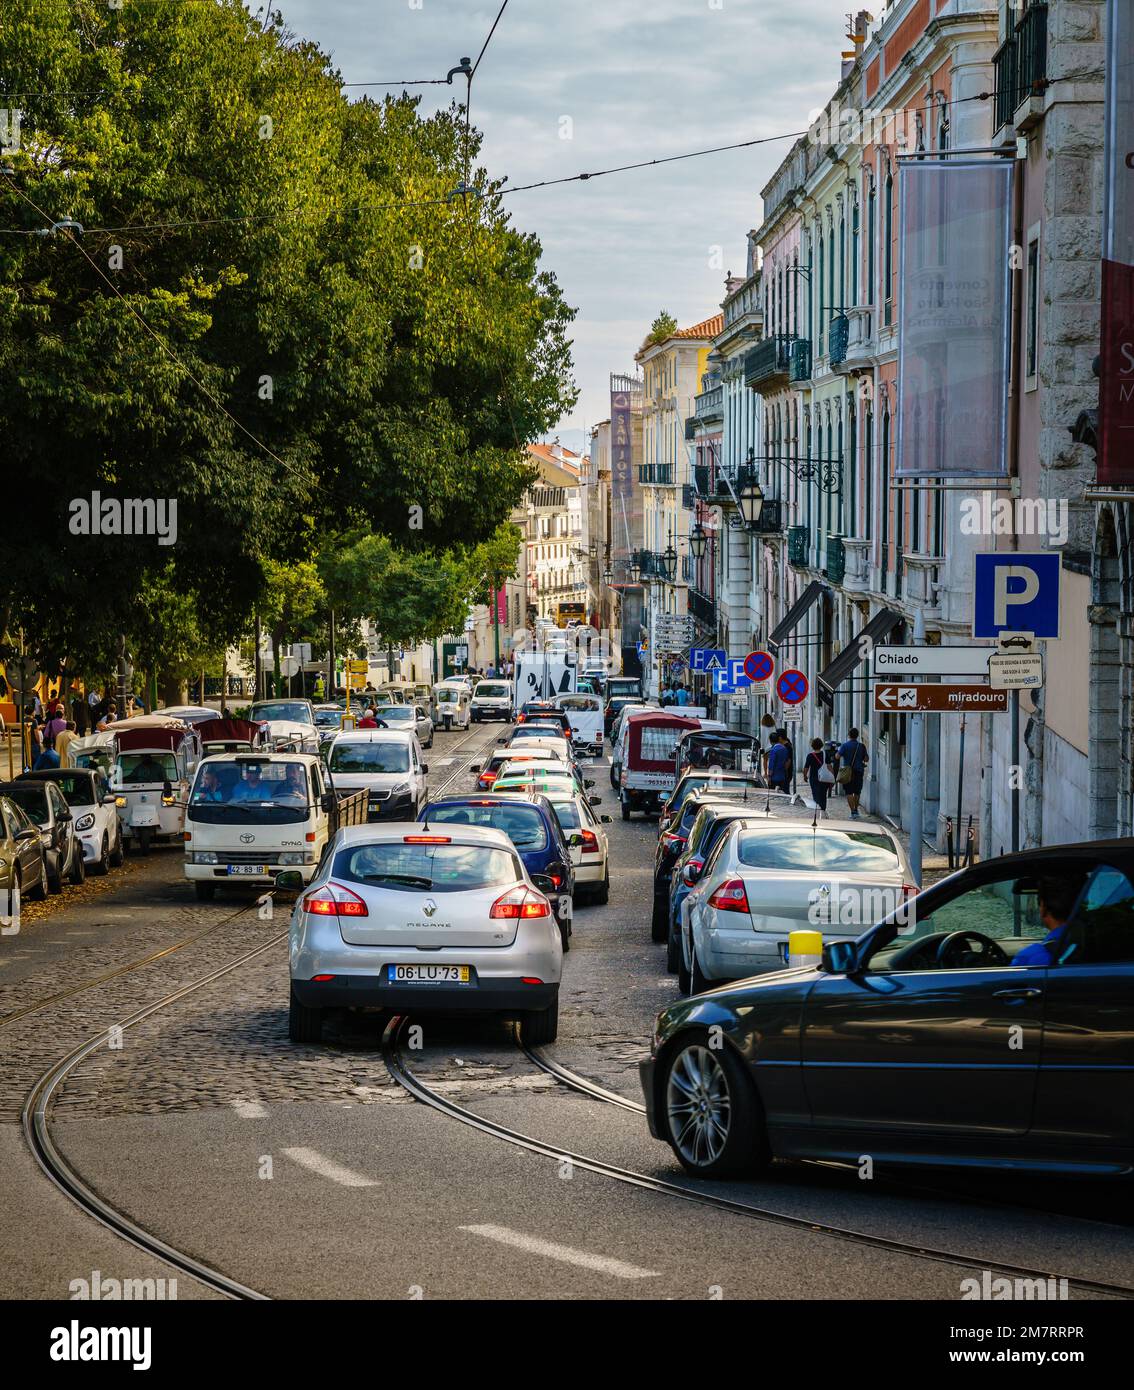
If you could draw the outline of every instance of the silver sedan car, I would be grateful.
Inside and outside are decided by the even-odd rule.
[[[553,884],[528,875],[508,835],[493,828],[449,823],[436,831],[423,824],[391,823],[387,825],[348,827],[336,832],[312,881],[299,895],[290,921],[290,1035],[292,1042],[318,1042],[327,1012],[333,1008],[375,1007],[410,1012],[495,1012],[518,1018],[527,1045],[547,1044],[556,1038],[563,952],[559,928],[546,892]],[[281,872],[275,881],[280,889],[301,888],[297,873]]]
[[[431,718],[421,705],[413,704],[383,704],[376,707],[376,717],[392,728],[410,728],[414,729],[423,748],[433,747],[434,725]]]

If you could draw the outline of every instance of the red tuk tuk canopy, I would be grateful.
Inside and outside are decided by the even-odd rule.
[[[171,719],[158,719],[151,716],[144,719],[123,721],[121,725],[111,725],[109,731],[114,734],[119,752],[164,749],[177,750],[186,736],[193,733],[192,728],[179,720]]]
[[[203,743],[230,742],[247,743],[254,748],[262,741],[262,726],[258,723],[244,719],[228,718],[218,718],[198,723],[195,730]]]
[[[627,770],[673,773],[676,743],[683,733],[701,728],[699,719],[685,717],[664,711],[631,715],[626,760]]]

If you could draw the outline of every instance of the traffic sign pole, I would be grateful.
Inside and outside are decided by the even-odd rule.
[[[917,713],[912,716],[910,745],[911,763],[911,802],[910,857],[915,886],[922,887],[923,856],[923,826],[925,783],[925,741],[924,714]],[[914,643],[919,646],[925,642],[925,628],[923,612],[920,605],[916,611],[914,629]]]

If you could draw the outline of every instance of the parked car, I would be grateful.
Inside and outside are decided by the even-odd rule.
[[[39,829],[21,808],[8,797],[0,795],[0,889],[8,895],[5,915],[10,915],[20,896],[25,893],[30,897],[43,901],[50,894],[46,860]]]
[[[59,787],[50,781],[21,780],[0,784],[0,794],[9,798],[34,822],[39,830],[50,891],[54,893],[62,892],[65,881],[79,885],[86,879],[82,844],[76,833],[73,815]]]
[[[376,719],[389,728],[398,729],[413,729],[423,749],[433,747],[434,726],[431,718],[424,708],[415,703],[379,705],[376,710]]]
[[[367,790],[369,794],[368,815],[369,819],[414,820],[428,798],[427,782],[428,764],[424,761],[416,733],[409,729],[379,728],[345,731],[336,736],[327,753],[326,764],[338,793]]]
[[[612,744],[610,778],[612,788],[618,789],[621,766],[621,758],[620,737],[624,723],[631,714],[637,713],[656,712],[660,707],[656,705],[633,703],[626,703],[618,712],[609,730],[609,736]]]
[[[350,828],[337,832],[314,878],[297,899],[291,919],[289,1037],[296,1043],[319,1042],[328,1009],[364,1007],[410,1010],[417,1017],[429,1011],[496,1012],[519,1018],[522,1038],[529,1045],[547,1044],[556,1038],[563,947],[547,892],[553,891],[550,878],[530,874],[506,833],[491,827],[452,823],[426,830],[404,825]],[[303,889],[301,874],[292,869],[277,876],[278,887]]]
[[[559,734],[569,740],[571,736],[571,720],[567,712],[557,704],[540,701],[525,703],[516,718],[516,726],[529,724],[552,725],[557,726]]]
[[[19,781],[50,781],[61,791],[74,817],[74,827],[82,848],[85,865],[91,874],[105,875],[111,866],[119,866],[124,862],[125,850],[114,794],[110,791],[107,779],[95,769],[61,768],[21,774]]]
[[[490,719],[501,719],[510,723],[512,714],[513,688],[511,681],[490,679],[479,681],[474,688],[471,701],[471,717],[473,722],[479,722]]]
[[[648,702],[643,698],[640,681],[630,681],[625,688],[614,693],[607,690],[603,694],[604,729],[607,736],[613,742],[616,736],[615,727],[624,711],[630,708],[650,708]]]
[[[522,777],[538,778],[561,775],[571,779],[581,793],[595,786],[594,780],[585,777],[582,769],[578,764],[565,762],[561,760],[541,758],[527,758],[522,755],[503,763],[498,774],[498,779]]]
[[[852,939],[860,934],[862,922],[884,915],[885,907],[896,907],[915,893],[913,874],[903,845],[887,826],[852,824],[846,826],[773,818],[761,825],[736,824],[725,834],[704,866],[696,892],[690,896],[683,937],[682,985],[698,993],[718,983],[785,967],[790,932],[814,928],[817,917],[839,908],[826,935],[831,939]]]
[[[517,791],[504,795],[474,796],[450,795],[431,802],[420,815],[421,822],[432,830],[451,825],[475,825],[504,831],[518,851],[529,875],[544,875],[549,881],[548,893],[560,927],[564,949],[569,949],[574,878],[570,848],[549,800],[539,792]]]
[[[669,796],[663,804],[659,818],[659,835],[682,811],[686,800],[689,796],[710,785],[721,794],[763,805],[768,802],[767,787],[762,777],[738,773],[714,774],[710,769],[692,768],[682,773]],[[773,799],[784,794],[772,793]]]
[[[1134,838],[1045,847],[983,861],[926,889],[916,898],[916,921],[901,907],[857,938],[825,944],[820,966],[775,971],[680,1002],[660,1012],[641,1076],[651,1134],[669,1143],[682,1166],[699,1177],[718,1178],[760,1170],[775,1158],[855,1162],[866,1152],[878,1166],[924,1165],[1105,1176],[1129,1174],[1134,1165],[1134,1117],[1127,1092],[1134,1063]]]
[[[595,815],[590,798],[577,792],[568,793],[548,789],[545,794],[550,802],[567,840],[575,873],[575,897],[586,897],[600,905],[609,901],[609,849],[608,838],[603,826],[612,822],[609,815]]]

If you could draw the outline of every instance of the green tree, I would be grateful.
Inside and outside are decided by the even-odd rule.
[[[677,320],[667,311],[662,309],[653,322],[646,339],[646,344],[659,344],[674,334],[678,328]]]

